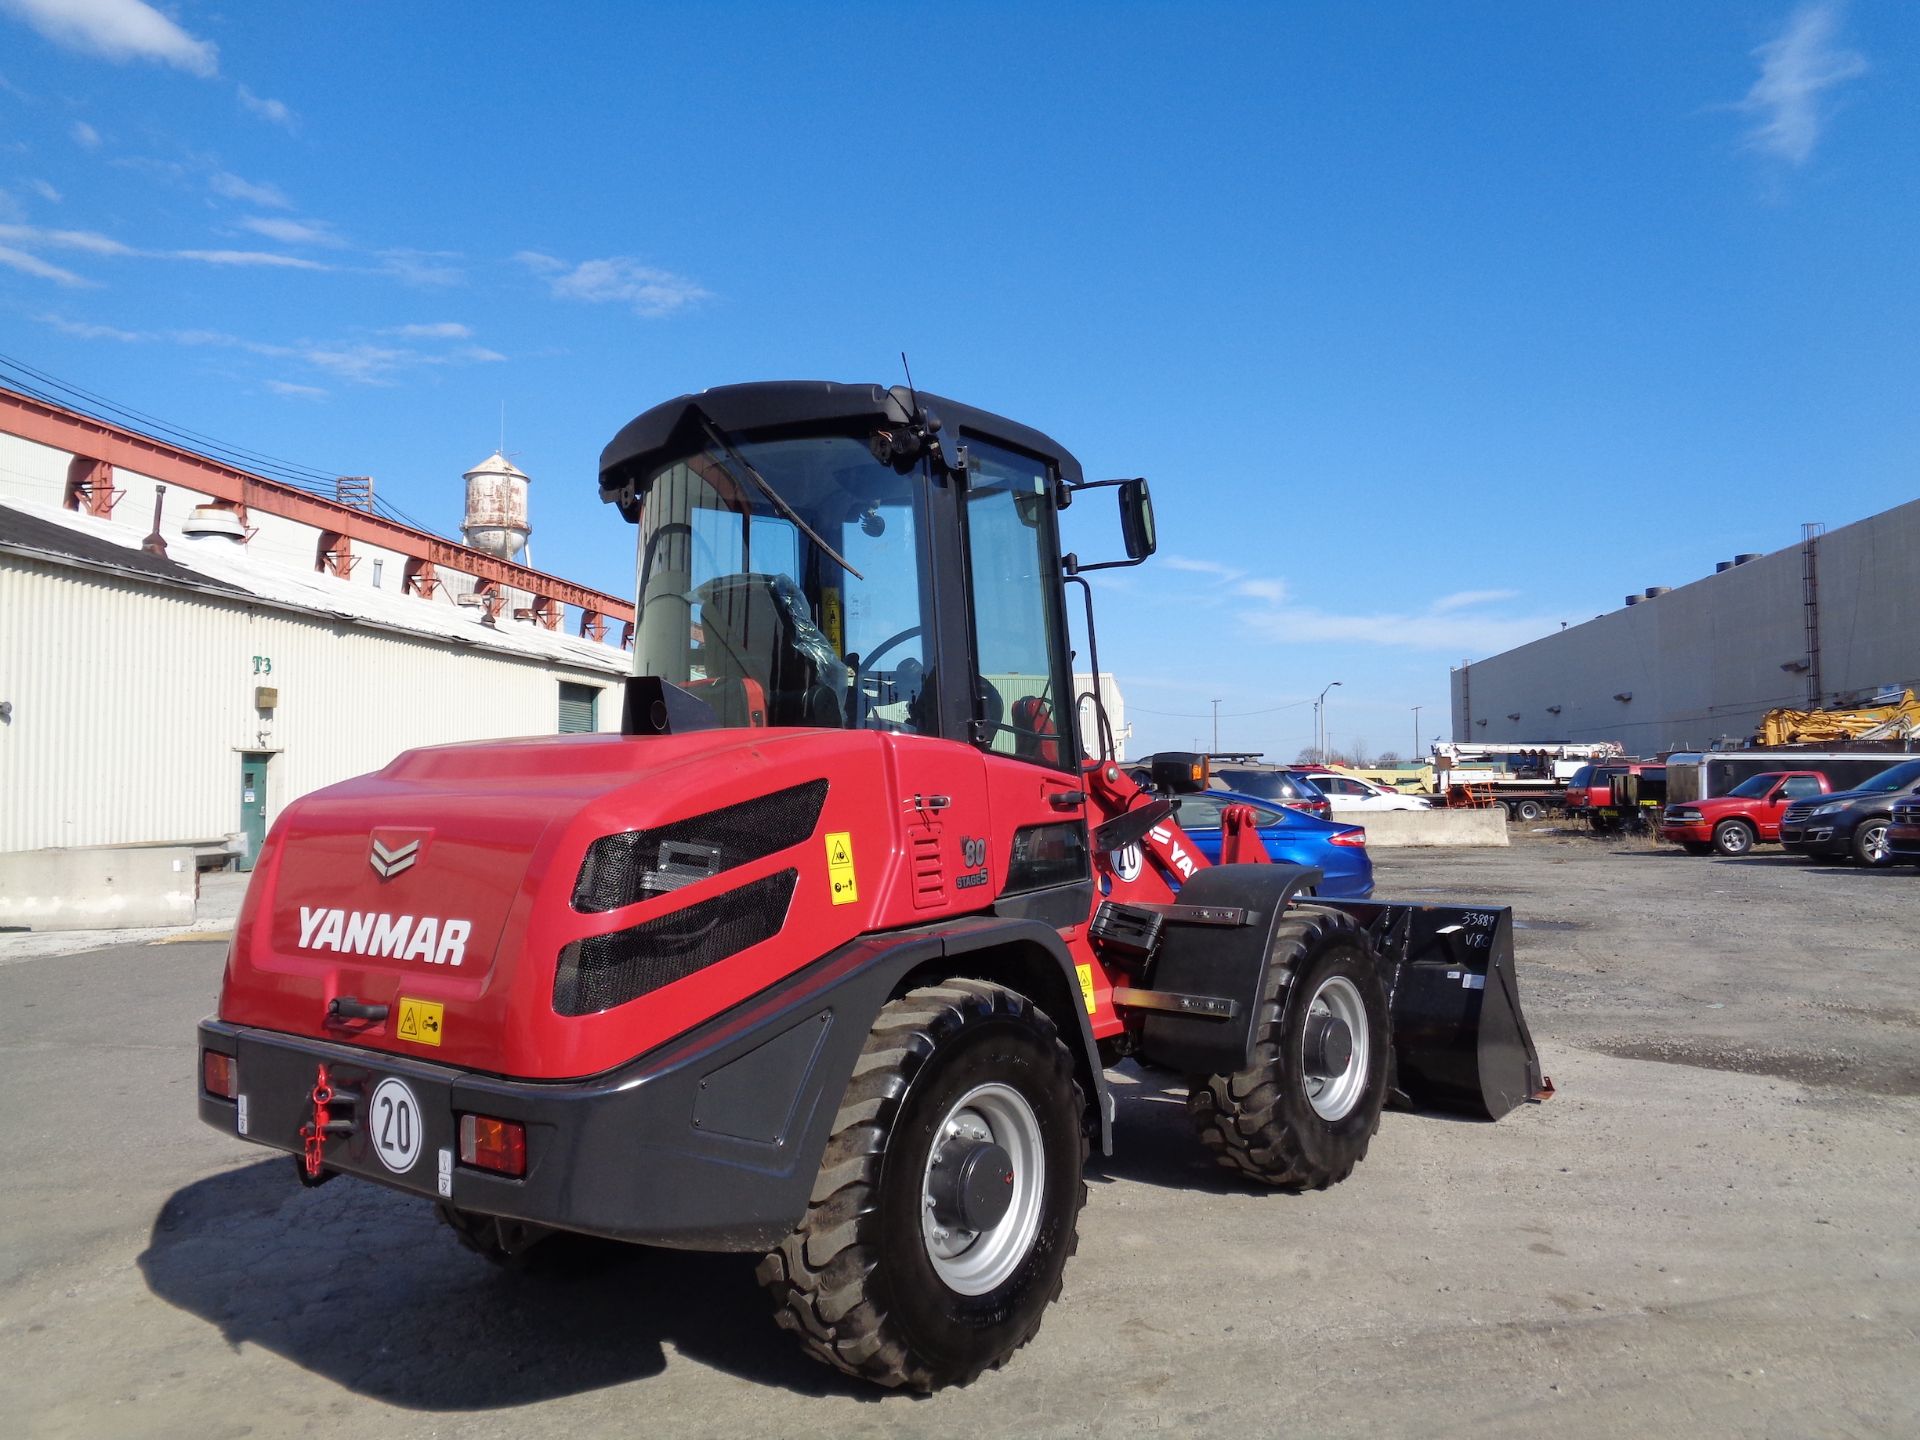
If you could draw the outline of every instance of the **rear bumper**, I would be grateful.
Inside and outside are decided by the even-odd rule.
[[[477,1212],[617,1239],[704,1249],[757,1249],[778,1241],[803,1211],[817,1158],[804,1141],[823,1099],[817,1075],[833,1020],[831,1012],[807,1015],[739,1057],[714,1049],[649,1057],[588,1083],[515,1082],[347,1046],[208,1020],[199,1025],[199,1047],[235,1057],[240,1098],[233,1102],[201,1091],[198,1112],[206,1123],[245,1140],[299,1156],[319,1066],[326,1064],[331,1086],[361,1098],[331,1107],[331,1118],[353,1127],[323,1144],[324,1168]],[[412,1166],[397,1174],[382,1162],[372,1141],[368,1104],[375,1087],[390,1077],[404,1082],[418,1106],[422,1142]],[[458,1163],[458,1117],[470,1113],[517,1121],[526,1128],[527,1174],[513,1178]]]

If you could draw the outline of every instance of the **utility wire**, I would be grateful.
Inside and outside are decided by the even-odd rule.
[[[1174,712],[1159,710],[1129,702],[1125,705],[1129,713],[1143,713],[1165,718],[1206,719],[1214,718],[1213,712]],[[1309,698],[1298,701],[1246,712],[1220,713],[1219,719],[1246,718],[1270,714],[1313,704],[1313,698]]]

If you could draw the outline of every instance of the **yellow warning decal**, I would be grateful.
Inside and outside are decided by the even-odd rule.
[[[1091,964],[1081,963],[1076,965],[1076,971],[1086,1010],[1091,1015],[1096,1011],[1093,971]]]
[[[850,832],[834,832],[826,835],[825,843],[832,901],[836,905],[852,903],[858,899],[854,858]]]
[[[820,594],[820,625],[837,655],[844,650],[844,617],[841,593],[837,587],[822,587]]]
[[[398,1038],[425,1045],[437,1047],[441,1045],[443,1036],[443,1007],[442,1003],[402,997],[398,1002],[398,1021],[395,1032]]]

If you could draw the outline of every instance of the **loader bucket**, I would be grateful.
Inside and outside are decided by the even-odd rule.
[[[1512,915],[1509,908],[1367,902],[1333,902],[1367,927],[1376,945],[1390,1004],[1395,1070],[1395,1099],[1415,1109],[1434,1109],[1496,1120],[1524,1102],[1551,1094],[1520,1006],[1513,954]]]

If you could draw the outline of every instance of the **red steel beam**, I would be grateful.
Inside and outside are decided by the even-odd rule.
[[[626,600],[485,553],[377,515],[224,464],[145,435],[0,387],[0,429],[38,443],[214,496],[217,500],[261,510],[486,580],[631,623],[635,607]]]

